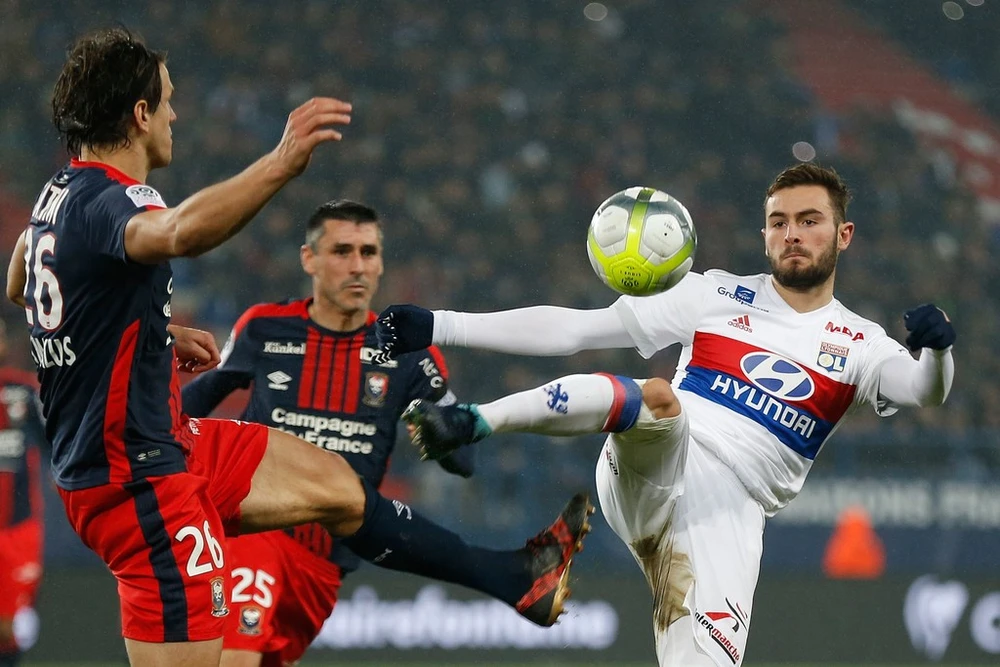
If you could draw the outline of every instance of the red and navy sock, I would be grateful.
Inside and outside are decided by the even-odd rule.
[[[364,523],[357,533],[343,542],[359,556],[381,567],[416,574],[433,579],[458,584],[484,593],[513,606],[532,585],[528,554],[522,550],[500,551],[470,545],[455,533],[427,519],[402,502],[385,498],[367,481],[362,480],[366,496]]]

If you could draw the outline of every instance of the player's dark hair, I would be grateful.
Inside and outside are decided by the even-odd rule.
[[[307,244],[314,249],[319,238],[324,234],[324,223],[328,220],[344,220],[354,222],[358,224],[367,223],[381,223],[377,212],[369,206],[351,200],[341,199],[327,202],[319,206],[310,216],[307,222],[305,239]],[[381,240],[381,226],[379,225],[379,239]]]
[[[810,163],[800,163],[784,170],[777,176],[766,192],[765,203],[777,190],[806,185],[817,185],[825,188],[829,195],[835,218],[835,222],[842,223],[847,219],[847,208],[851,200],[852,195],[845,182],[834,169],[825,167]]]
[[[140,100],[146,100],[151,112],[155,112],[160,102],[162,90],[160,66],[166,59],[165,53],[150,50],[123,26],[101,30],[78,39],[72,47],[54,88],[52,98],[52,119],[70,154],[78,157],[83,147],[101,146],[113,149],[129,145],[128,131],[135,104]]]

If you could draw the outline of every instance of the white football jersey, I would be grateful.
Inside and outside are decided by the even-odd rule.
[[[651,297],[621,297],[614,306],[639,351],[645,358],[677,342],[684,345],[672,384],[689,416],[691,438],[715,454],[733,470],[770,515],[785,505],[799,492],[816,455],[849,411],[867,402],[881,415],[892,414],[897,409],[878,394],[879,369],[890,358],[909,353],[878,325],[850,311],[835,299],[823,307],[808,313],[797,313],[778,295],[769,275],[737,276],[717,269],[701,274],[690,274],[671,290]]]

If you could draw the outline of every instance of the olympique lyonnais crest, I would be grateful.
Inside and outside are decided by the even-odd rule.
[[[379,372],[367,372],[365,380],[365,394],[363,400],[364,404],[374,407],[380,407],[384,405],[388,391],[389,379],[387,374]]]
[[[255,636],[261,634],[261,630],[263,615],[263,610],[256,606],[252,605],[246,605],[240,609],[240,619],[238,631],[240,634]]]
[[[826,370],[832,372],[842,372],[845,368],[849,352],[849,348],[845,346],[840,346],[822,341],[817,360],[817,365]]]
[[[230,613],[226,603],[225,589],[223,577],[214,577],[210,582],[211,589],[212,603],[213,608],[211,613],[213,617],[225,617]]]

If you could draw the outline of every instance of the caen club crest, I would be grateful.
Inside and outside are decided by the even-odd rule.
[[[212,603],[212,611],[211,613],[213,617],[224,617],[229,614],[229,610],[226,604],[226,599],[224,581],[223,577],[215,577],[210,580]]]
[[[387,374],[380,372],[367,372],[365,380],[365,394],[363,400],[364,403],[372,407],[380,407],[384,405],[388,391],[389,379]]]
[[[245,605],[240,610],[240,615],[238,631],[241,634],[253,636],[260,635],[262,630],[262,623],[264,612],[261,608],[253,605]]]

